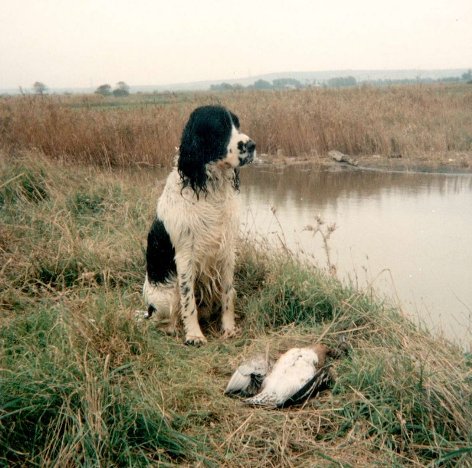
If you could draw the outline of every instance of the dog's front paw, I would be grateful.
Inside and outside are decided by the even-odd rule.
[[[241,330],[237,327],[235,326],[231,327],[233,328],[223,329],[223,333],[222,338],[225,339],[231,338],[236,336],[240,334]]]
[[[185,344],[198,347],[203,345],[207,343],[207,342],[206,338],[202,335],[187,335],[185,339]]]

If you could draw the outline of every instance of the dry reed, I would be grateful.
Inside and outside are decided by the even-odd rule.
[[[106,98],[99,96],[37,96],[5,97],[0,99],[0,145],[6,150],[38,148],[48,156],[78,162],[109,166],[120,166],[140,164],[167,165],[172,161],[184,123],[195,106],[207,104],[223,104],[239,115],[243,130],[257,142],[259,152],[274,155],[319,157],[334,149],[353,155],[427,155],[460,151],[465,152],[472,150],[472,87],[465,85],[411,85],[385,88],[363,87],[339,90],[335,89],[312,89],[281,91],[237,91],[225,93],[168,94],[160,95],[135,95],[125,98]]]

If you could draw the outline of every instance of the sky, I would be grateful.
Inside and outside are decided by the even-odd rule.
[[[34,81],[41,81],[51,88],[78,87],[95,87],[107,83],[114,85],[121,80],[132,86],[243,78],[272,72],[293,71],[472,68],[472,0],[323,0],[0,0],[0,89],[17,88],[31,88]]]

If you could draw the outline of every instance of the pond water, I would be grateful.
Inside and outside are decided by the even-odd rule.
[[[424,324],[435,333],[439,333],[469,349],[472,345],[472,176],[417,173],[390,173],[362,170],[321,170],[312,166],[287,166],[283,168],[261,165],[255,165],[242,170],[241,194],[243,207],[243,229],[260,235],[272,242],[283,243],[292,250],[312,258],[317,265],[326,268],[330,264],[336,268],[338,277],[362,288],[371,287],[382,297],[397,305],[411,318]],[[329,225],[337,225],[328,240],[329,252],[329,263],[321,235],[305,229],[307,225],[316,226],[316,215],[326,222],[320,228],[326,233]]]

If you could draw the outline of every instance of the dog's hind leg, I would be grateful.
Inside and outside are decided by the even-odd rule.
[[[145,302],[147,306],[147,311],[140,311],[136,314],[136,318],[138,321],[142,319],[154,319],[158,325],[168,322],[171,317],[173,299],[175,295],[175,291],[177,287],[177,283],[175,279],[166,284],[158,284],[150,282],[146,274],[146,278],[143,287],[143,294]]]

